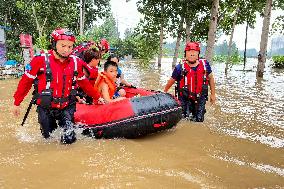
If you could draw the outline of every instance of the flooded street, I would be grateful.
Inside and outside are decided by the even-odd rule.
[[[24,127],[20,126],[25,111],[31,98],[30,93],[21,106],[21,115],[18,119],[11,115],[13,100],[12,96],[18,84],[19,79],[0,80],[0,188],[124,188],[237,188],[272,188],[284,188],[284,70],[274,70],[267,66],[263,80],[256,80],[255,74],[257,59],[248,59],[246,71],[242,71],[242,66],[233,66],[226,77],[224,73],[224,64],[213,64],[217,91],[217,104],[212,106],[208,103],[204,123],[195,123],[183,120],[172,130],[137,139],[114,139],[110,140],[86,138],[80,135],[78,141],[74,144],[65,146],[59,143],[60,134],[57,130],[49,141],[42,139],[37,121],[37,116],[34,106]],[[143,88],[161,90],[171,75],[171,63],[168,59],[164,61],[160,70],[154,65],[144,68],[135,63],[124,63],[123,68],[126,79],[135,85]]]

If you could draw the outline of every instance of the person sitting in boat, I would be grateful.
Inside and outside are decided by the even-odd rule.
[[[200,49],[199,43],[195,42],[190,42],[186,44],[184,53],[185,58],[181,63],[176,66],[172,74],[172,76],[168,81],[164,89],[164,92],[168,92],[169,88],[177,81],[176,94],[181,102],[184,117],[197,122],[204,122],[205,107],[206,101],[208,98],[208,86],[209,84],[211,93],[210,98],[211,103],[214,104],[216,100],[215,91],[215,83],[211,67],[208,61],[204,59],[199,59]]]
[[[88,49],[82,52],[79,57],[80,58],[84,61],[83,66],[83,72],[93,86],[94,86],[96,80],[98,75],[98,65],[100,64],[101,56],[102,56],[101,52],[97,46],[93,45]],[[92,104],[92,98],[86,95],[86,92],[85,94],[79,86],[78,90],[78,94],[77,98],[80,104],[81,103]]]
[[[104,65],[104,72],[100,73],[95,83],[95,89],[96,89],[100,92],[101,96],[105,101],[107,103],[113,102],[125,99],[125,97],[121,97],[113,98],[116,90],[116,83],[118,66],[116,62],[110,61],[106,61]]]
[[[128,82],[124,79],[124,74],[122,72],[121,68],[119,66],[119,57],[117,55],[113,54],[111,54],[107,59],[108,61],[112,61],[117,63],[118,67],[118,71],[116,83],[117,87],[117,89],[114,95],[115,98],[121,96],[125,96],[126,94],[125,89],[124,91],[123,86],[129,87],[132,88],[136,88],[136,87]]]

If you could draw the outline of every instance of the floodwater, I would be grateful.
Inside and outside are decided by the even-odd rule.
[[[74,144],[65,146],[59,143],[60,132],[56,131],[51,139],[47,141],[41,138],[34,106],[24,127],[20,126],[21,120],[30,100],[31,96],[28,96],[22,105],[21,117],[15,119],[11,113],[13,101],[12,97],[19,79],[0,80],[0,188],[114,188],[245,188],[253,188],[257,189],[270,188],[284,188],[284,70],[275,70],[267,66],[263,80],[255,80],[256,60],[250,59],[246,71],[241,71],[243,66],[233,66],[226,77],[223,64],[212,65],[216,80],[218,101],[216,105],[207,104],[207,111],[204,123],[195,123],[183,120],[172,130],[137,139],[114,139],[110,140],[85,138],[79,135],[79,140]],[[122,66],[127,80],[140,87],[151,89],[162,90],[171,73],[171,64],[169,60],[163,60],[162,68],[158,69],[155,65],[145,68],[139,66],[135,63],[126,63]]]

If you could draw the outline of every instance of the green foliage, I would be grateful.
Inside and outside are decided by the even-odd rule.
[[[50,44],[50,43],[47,36],[45,35],[43,36],[42,36],[36,39],[36,41],[34,47],[36,49],[47,50]]]
[[[215,62],[226,62],[227,58],[227,56],[225,55],[214,55],[213,60]]]
[[[153,57],[157,54],[159,46],[159,40],[158,36],[155,36],[144,33],[133,32],[129,30],[128,29],[128,34],[126,35],[124,40],[119,41],[119,44],[117,44],[113,45],[117,48],[117,53],[119,56],[128,55],[132,55],[132,57],[140,60],[140,61],[143,65],[147,65]]]
[[[46,43],[49,39],[46,38],[56,27],[66,27],[78,34],[79,28],[79,14],[80,0],[51,0],[47,1],[37,0],[30,1],[22,0],[5,0],[0,2],[0,24],[12,28],[12,30],[6,32],[7,46],[7,52],[17,54],[21,54],[21,49],[19,43],[19,35],[22,33],[26,33],[32,35],[34,40],[36,38],[36,46],[42,48],[46,48]],[[105,17],[109,12],[110,9],[109,0],[98,0],[94,1],[90,0],[85,0],[85,28],[92,26],[95,20]]]
[[[7,59],[10,60],[15,60],[19,63],[23,62],[23,58],[21,54],[12,52],[8,52],[7,55]]]
[[[243,59],[240,55],[238,50],[236,50],[238,49],[234,50],[230,58],[231,63],[236,64],[242,63],[243,61]]]
[[[283,16],[279,16],[277,17],[272,25],[272,32],[270,33],[275,34],[284,34],[284,23],[283,19],[284,21],[284,16],[282,15]]]
[[[266,0],[253,0],[249,1],[243,0],[226,0],[224,1],[220,1],[220,12],[218,20],[218,29],[220,30],[227,35],[231,34],[233,24],[234,16],[234,15],[238,6],[239,10],[239,11],[236,24],[238,25],[243,23],[248,22],[250,27],[253,28],[255,24],[256,20],[256,14],[258,13],[262,13],[263,9],[265,6]]]
[[[279,68],[284,69],[284,56],[273,56],[272,59],[273,59],[273,63],[272,67],[275,68]]]
[[[215,45],[214,50],[215,53],[213,54],[220,55],[227,55],[228,53],[228,42],[225,40],[220,44]],[[232,45],[232,52],[238,52],[238,50],[235,42],[233,42]]]
[[[233,51],[233,53],[230,58],[230,62],[233,64],[241,64],[239,63],[243,62],[243,58],[240,56],[238,51]],[[218,54],[220,55],[216,55],[213,57],[213,61],[216,62],[223,62],[223,63],[227,61],[228,60],[228,56],[226,55],[222,55]]]

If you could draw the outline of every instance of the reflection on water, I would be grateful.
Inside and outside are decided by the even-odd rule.
[[[224,64],[216,64],[212,66],[215,75],[218,101],[216,105],[207,105],[206,119],[204,123],[193,123],[183,119],[175,129],[135,140],[118,139],[108,140],[97,140],[80,135],[81,130],[77,130],[78,141],[74,144],[65,146],[59,143],[60,129],[55,131],[50,140],[45,140],[41,137],[34,106],[24,127],[19,126],[22,118],[14,118],[10,113],[12,109],[12,95],[16,87],[18,80],[8,80],[0,81],[0,173],[0,188],[142,188],[284,188],[284,119],[283,115],[284,99],[284,72],[267,67],[263,80],[255,79],[256,60],[250,59],[247,65],[246,71],[242,71],[242,66],[233,66],[228,75],[224,75]],[[126,63],[122,66],[127,80],[137,86],[149,89],[163,90],[164,86],[171,75],[171,60],[164,59],[161,69],[154,64],[144,68],[135,63]],[[30,99],[30,95],[22,104],[22,117]],[[170,92],[173,93],[173,86]]]

